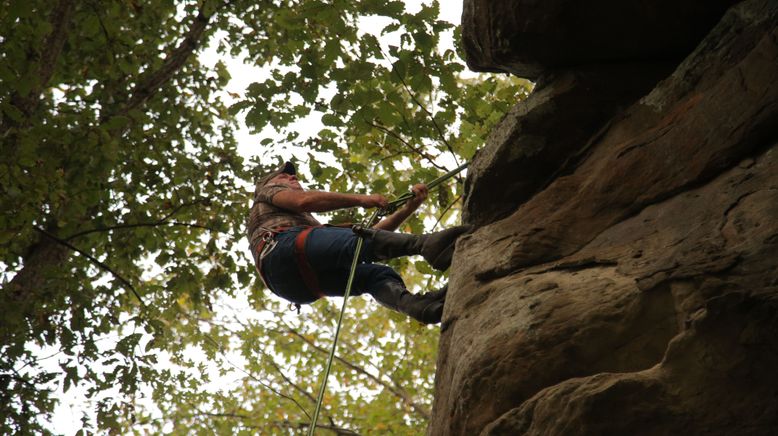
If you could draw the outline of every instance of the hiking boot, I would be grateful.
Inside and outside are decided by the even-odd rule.
[[[445,292],[435,291],[424,294],[415,294],[408,292],[403,283],[395,280],[389,280],[381,283],[374,289],[369,292],[379,304],[398,312],[405,314],[418,321],[425,324],[435,324],[441,322],[444,303]]]
[[[435,269],[442,271],[446,270],[450,265],[453,257],[454,245],[458,237],[471,230],[472,226],[459,226],[429,234],[417,235],[393,232],[377,229],[366,229],[356,225],[353,230],[356,234],[372,241],[372,250],[375,257],[379,260],[385,260],[408,255],[422,255],[427,262]]]
[[[446,297],[448,288],[448,283],[441,288],[437,290],[424,293],[425,294],[418,294],[420,298],[426,301],[444,301]]]

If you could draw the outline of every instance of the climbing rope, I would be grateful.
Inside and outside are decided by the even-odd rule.
[[[341,309],[339,314],[334,337],[317,400],[317,403],[309,430],[308,436],[314,436],[318,418],[320,412],[327,383],[337,346],[339,335],[348,298],[350,294],[352,286],[356,268],[363,244],[364,240],[362,236],[358,236],[357,242],[348,279]],[[408,192],[392,201],[384,208],[376,210],[362,225],[365,228],[372,227],[377,219],[382,216],[390,214],[406,203],[416,195],[412,192]],[[470,164],[466,162],[455,169],[432,181],[427,184],[428,188],[432,189],[455,175],[466,168]]]

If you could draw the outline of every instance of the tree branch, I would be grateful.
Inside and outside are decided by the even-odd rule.
[[[202,335],[207,341],[213,345],[216,350],[229,365],[250,378],[277,395],[292,402],[305,414],[308,419],[313,419],[306,410],[296,399],[281,392],[244,369],[234,363],[228,358],[226,353],[218,342],[209,335],[200,330],[197,324],[197,318],[182,310],[180,312],[186,317],[194,321],[194,326],[198,333]]]
[[[446,170],[446,168],[440,165],[436,164],[433,157],[426,154],[418,148],[415,147],[395,132],[388,128],[379,124],[366,120],[364,120],[367,124],[395,138],[421,157],[429,161],[431,165],[441,170]]]
[[[114,230],[135,228],[144,227],[156,227],[165,225],[169,225],[171,227],[184,227],[202,229],[218,232],[218,230],[210,227],[197,224],[184,223],[173,221],[169,222],[159,221],[158,222],[126,224],[104,227],[100,227],[80,232],[79,232],[64,239],[70,241],[71,240],[88,234],[102,232],[109,232]]]
[[[296,390],[301,393],[313,403],[315,404],[317,401],[315,397],[309,392],[293,382],[284,374],[282,370],[275,361],[272,357],[269,358],[271,366],[275,369],[285,382],[292,386]]]
[[[404,79],[394,67],[393,63],[391,68],[400,81],[402,85],[411,98],[429,117],[440,137],[442,141],[453,157],[457,166],[460,165],[456,154],[451,146],[446,139],[444,133],[431,112],[422,104],[411,90]],[[379,51],[380,49],[385,58],[389,59],[389,58],[379,45]]]
[[[462,195],[458,195],[452,202],[450,202],[438,217],[436,221],[431,230],[431,231],[435,229],[437,226],[442,220],[448,212],[453,206],[455,204],[462,198]]]
[[[431,416],[430,412],[424,407],[413,400],[404,389],[398,388],[392,385],[370,373],[363,368],[348,361],[339,356],[335,356],[336,359],[347,367],[363,375],[377,383],[402,400],[402,402],[409,406],[423,417],[429,420]],[[301,339],[314,349],[325,354],[329,354],[329,350],[322,348],[298,332],[287,325],[287,332]]]
[[[433,166],[441,170],[447,171],[448,170],[444,167],[435,163],[434,157],[424,153],[420,148],[415,147],[395,132],[385,126],[378,124],[373,121],[369,121],[366,117],[362,116],[363,121],[370,126],[377,129],[394,138],[410,149],[414,153],[425,159]],[[347,114],[336,111],[332,111],[343,118],[347,117]],[[352,110],[356,113],[358,109],[351,103]],[[407,125],[407,121],[403,115],[403,120]],[[382,161],[386,159],[386,158],[381,159]]]
[[[145,303],[133,285],[125,278],[119,274],[106,264],[102,262],[85,252],[79,249],[68,242],[57,237],[37,226],[32,226],[35,230],[56,242],[78,253],[86,258],[101,269],[111,274],[121,282],[128,289],[133,293],[140,303],[142,307],[146,307]]]
[[[107,44],[112,59],[116,63],[116,54],[113,48],[114,42],[109,33],[100,14],[100,11],[94,3],[90,3],[89,5],[97,18]]]
[[[162,86],[171,79],[174,74],[184,65],[190,56],[197,48],[201,42],[200,40],[207,27],[213,15],[206,15],[203,9],[201,9],[178,46],[166,56],[162,66],[156,70],[143,74],[129,99],[119,113],[124,114],[144,104]],[[229,0],[217,7],[214,13],[232,4],[234,0]]]
[[[300,392],[313,403],[316,404],[316,398],[304,389],[287,377],[275,361],[274,357],[267,353],[260,351],[260,354],[266,357],[270,360],[270,365],[280,374],[282,379],[296,390]],[[240,336],[237,332],[222,324],[217,324],[211,319],[201,320],[208,323],[213,326],[218,325],[218,327],[231,333],[235,336]],[[236,316],[231,317],[235,323],[244,329],[248,329],[251,327]],[[335,421],[329,413],[325,413],[324,417],[326,417],[334,427]],[[271,331],[278,334],[283,332],[277,330],[264,328],[267,331]],[[310,420],[311,418],[303,408],[303,412]],[[234,308],[230,308],[233,313],[237,312]],[[210,340],[215,343],[213,339],[209,337]],[[232,362],[227,362],[232,365]]]
[[[36,76],[36,83],[25,96],[15,91],[10,100],[13,106],[23,113],[26,118],[30,116],[40,102],[40,95],[49,82],[54,72],[59,57],[62,51],[66,38],[67,29],[70,24],[75,6],[73,0],[60,0],[54,8],[50,16],[51,32],[43,43],[40,55],[37,60],[38,70],[30,75]],[[9,119],[7,124],[5,121],[0,129],[0,137],[12,126],[19,124]]]
[[[317,424],[315,428],[320,429],[329,430],[335,432],[336,435],[341,436],[360,436],[360,434],[354,431],[332,425],[327,425]],[[296,424],[289,421],[283,421],[279,423],[273,423],[279,426],[279,428],[296,429],[302,430],[310,427],[310,423],[298,423]]]
[[[145,223],[123,224],[119,224],[115,226],[100,227],[87,230],[76,233],[63,239],[68,241],[89,234],[99,232],[110,231],[120,229],[143,227],[154,227],[169,224],[173,226],[180,226],[204,229],[216,232],[219,232],[216,229],[198,224],[184,223],[173,221],[168,221],[172,216],[185,207],[195,205],[207,201],[202,199],[195,201],[181,204],[176,207],[169,213],[157,221]]]
[[[194,417],[203,416],[215,418],[227,418],[243,420],[253,420],[257,419],[247,414],[235,413],[216,413],[204,412],[197,407],[193,406],[194,409],[199,413],[187,415],[190,417]],[[288,420],[281,421],[273,421],[265,424],[282,429],[295,429],[302,430],[310,427],[310,423],[301,422],[297,423],[294,423]],[[340,427],[333,425],[327,425],[317,424],[316,428],[333,431],[338,435],[349,436],[359,436],[359,433]]]

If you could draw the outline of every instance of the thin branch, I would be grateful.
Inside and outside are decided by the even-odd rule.
[[[461,165],[460,164],[457,158],[457,154],[456,154],[451,146],[446,139],[444,133],[439,125],[435,119],[433,114],[419,101],[415,95],[410,89],[403,78],[397,74],[397,75],[406,91],[410,95],[412,99],[429,117],[444,144],[453,157],[457,166]]]
[[[300,392],[308,398],[315,404],[317,400],[309,393],[304,389],[290,380],[276,363],[272,356],[264,352],[260,352],[263,356],[267,356],[269,359],[271,364],[280,375],[284,381]],[[224,330],[225,330],[235,336],[237,333],[233,330],[223,324],[218,324],[211,319],[204,319],[194,318]],[[231,317],[235,323],[245,329],[249,328],[249,326],[236,316]],[[326,412],[325,416],[334,427],[335,422],[330,414]],[[207,337],[218,347],[218,344],[209,336],[201,331],[199,333]],[[282,332],[277,330],[264,328],[266,331],[270,331],[274,333],[281,334]],[[229,364],[238,369],[236,365],[229,361],[228,362]],[[311,418],[303,408],[303,411],[310,420]],[[269,386],[263,385],[265,386],[272,390]],[[219,350],[224,354],[224,351]]]
[[[182,310],[179,312],[191,320],[194,320],[194,326],[197,330],[199,334],[203,336],[209,342],[213,345],[216,350],[229,365],[277,395],[294,403],[303,413],[307,418],[312,420],[312,418],[301,404],[297,400],[292,397],[282,393],[273,387],[231,361],[224,350],[218,342],[209,335],[201,331],[197,325],[197,318],[190,315],[186,312]]]
[[[219,231],[211,227],[196,224],[175,222],[177,221],[172,221],[170,222],[157,222],[145,223],[127,224],[105,227],[100,227],[80,232],[65,238],[65,240],[70,240],[89,234],[103,232],[109,232],[115,230],[135,228],[146,227],[157,227],[165,225],[172,227],[184,227],[202,229],[218,232]]]
[[[197,224],[184,223],[166,221],[183,208],[205,202],[206,200],[201,199],[196,201],[181,204],[176,207],[169,213],[157,221],[147,223],[121,224],[114,226],[100,227],[79,232],[69,236],[65,240],[69,241],[78,237],[97,232],[112,231],[112,230],[121,229],[141,227],[154,227],[166,224],[170,224],[174,226],[181,226],[204,229],[217,232],[218,230],[205,226]]]
[[[303,422],[295,423],[288,420],[281,421],[274,421],[264,424],[279,428],[288,429],[295,429],[302,430],[310,427],[310,423]],[[197,409],[200,415],[209,417],[220,418],[230,418],[244,420],[253,420],[256,419],[248,415],[236,413],[213,413],[203,412],[199,409]],[[334,432],[338,435],[349,436],[359,436],[360,434],[351,430],[333,425],[328,425],[316,424],[317,429],[329,430]],[[191,413],[190,417],[195,417],[197,416]],[[252,428],[257,428],[256,426],[246,426]]]
[[[402,143],[424,159],[428,160],[431,165],[441,170],[446,170],[446,168],[440,165],[435,163],[433,157],[426,154],[418,148],[415,147],[406,140],[390,129],[374,122],[369,121],[365,119],[365,123],[393,137]]]
[[[344,347],[351,351],[354,354],[362,354],[353,344],[347,341],[339,342],[339,347]],[[382,369],[378,366],[369,360],[364,364],[368,367],[375,369],[375,371],[381,373]]]
[[[317,400],[313,395],[306,390],[301,387],[290,380],[278,365],[272,357],[269,359],[272,367],[277,371],[284,381],[293,387],[293,388],[301,393],[313,403],[315,404]]]
[[[267,430],[267,425],[281,429],[303,430],[307,428],[310,428],[311,424],[307,422],[302,422],[296,423],[289,421],[276,421],[267,423],[259,430]],[[333,432],[339,436],[360,436],[360,434],[355,431],[333,425],[316,424],[316,429],[328,430]],[[251,428],[259,428],[257,427],[251,426]]]
[[[61,354],[65,353],[65,350],[60,349],[60,350],[54,353],[44,357],[38,358],[33,358],[17,369],[20,371],[27,367],[32,365],[36,365],[40,362],[56,357]],[[118,341],[120,336],[107,336],[98,338],[93,340],[94,344],[107,340],[111,340]],[[82,346],[90,340],[88,339],[77,343],[76,345]]]
[[[451,146],[446,139],[443,131],[435,119],[433,114],[420,102],[415,94],[411,90],[404,79],[390,62],[392,71],[393,71],[400,81],[402,85],[411,98],[429,117],[440,137],[442,141],[453,157],[457,166],[460,165],[456,154]],[[379,46],[379,51],[380,49],[385,58],[390,59],[383,50],[383,48]]]
[[[100,26],[107,44],[111,57],[115,63],[117,60],[115,51],[113,48],[114,42],[113,38],[111,38],[98,9],[95,4],[90,2],[89,6],[90,6],[98,20]]]
[[[185,207],[187,207],[205,203],[209,202],[211,200],[203,199],[199,199],[194,201],[181,204],[177,206],[169,213],[163,217],[160,221],[165,221],[174,215],[179,211]]]
[[[282,393],[266,382],[261,380],[253,374],[247,371],[231,361],[227,356],[227,353],[221,345],[210,335],[200,330],[198,323],[202,321],[225,330],[235,335],[236,333],[228,327],[216,323],[211,319],[202,319],[181,310],[181,314],[193,321],[193,326],[197,332],[211,344],[221,356],[228,365],[260,384],[263,387],[282,398],[293,402],[308,419],[312,420],[311,416],[297,400],[290,396]],[[299,390],[303,391],[307,397],[311,398],[314,403],[317,402],[309,394],[293,383],[279,370],[282,377],[288,383]],[[236,317],[234,317],[237,323],[245,328],[245,324]],[[334,426],[334,422],[331,416],[327,417]]]
[[[388,135],[394,138],[410,149],[414,153],[418,154],[421,158],[425,159],[433,166],[441,170],[448,171],[445,167],[435,163],[435,158],[429,154],[425,154],[421,149],[413,146],[412,144],[397,133],[385,126],[376,123],[376,122],[368,120],[363,114],[361,117],[364,122],[368,125],[379,130]],[[336,114],[344,118],[348,115],[338,111],[332,111]],[[352,110],[356,113],[358,109],[351,103]],[[401,114],[405,123],[408,124],[405,116]],[[398,154],[404,154],[402,151]],[[386,157],[380,161],[386,160]]]
[[[383,380],[370,373],[363,368],[348,361],[339,356],[335,356],[336,359],[347,367],[367,377],[380,385],[399,398],[405,403],[426,419],[430,419],[431,416],[428,410],[414,401],[401,387],[399,389]],[[322,353],[328,354],[329,351],[317,345],[298,332],[287,325],[287,332],[301,339],[314,349]]]
[[[403,144],[421,157],[427,160],[432,165],[442,170],[446,169],[436,164],[433,157],[426,154],[418,148],[415,147],[397,133],[386,127],[378,124],[373,121],[369,121],[363,114],[361,117],[364,122],[372,127],[377,129],[394,138]],[[343,118],[347,117],[347,114],[343,113],[344,112],[332,111]],[[356,113],[358,109],[350,102],[353,111]]]
[[[332,425],[327,425],[317,424],[316,427],[318,429],[330,430],[336,433],[336,435],[343,436],[360,436],[360,433],[354,432],[354,431]],[[283,421],[279,423],[273,423],[280,428],[297,429],[305,429],[310,427],[310,423],[306,423],[302,422],[296,424],[289,421]]]
[[[382,164],[387,160],[393,159],[404,155],[410,155],[411,153],[412,152],[405,151],[402,151],[395,153],[385,156],[380,159],[379,160],[379,164]]]
[[[436,221],[431,230],[431,231],[435,229],[445,216],[448,212],[453,206],[455,204],[462,198],[462,195],[458,195],[453,201],[449,203],[439,216],[438,216]]]
[[[18,381],[22,382],[23,383],[32,389],[37,391],[38,387],[34,384],[32,383],[28,380],[15,369],[11,367],[12,368],[8,368],[14,373],[14,375],[9,374],[11,373],[6,374],[9,375]],[[1,375],[7,375],[5,374],[0,374]]]
[[[146,308],[145,303],[136,289],[129,281],[106,264],[100,261],[92,256],[69,243],[36,226],[32,227],[39,232],[58,243],[80,254],[105,271],[110,273],[122,283],[134,294],[143,308]]]
[[[378,378],[361,367],[351,363],[336,355],[336,359],[348,367],[379,384],[401,399],[406,406],[414,410],[426,419],[430,419],[430,413],[422,406],[414,402],[414,401],[403,387],[393,380],[394,386]],[[305,337],[291,326],[285,320],[280,321],[286,328],[282,330],[273,329],[263,325],[259,326],[266,331],[281,335],[291,333],[301,339],[316,350],[322,353],[328,353],[328,351],[320,347]],[[270,363],[281,375],[288,384],[300,391],[315,403],[316,401],[311,395],[291,381],[285,376],[274,360],[270,356]],[[250,328],[244,321],[236,316],[232,316],[233,321],[244,328]],[[330,415],[327,415],[327,419],[335,426],[334,421]],[[230,329],[220,324],[219,327],[229,331]],[[205,320],[213,325],[213,320]],[[322,426],[317,424],[317,428]]]

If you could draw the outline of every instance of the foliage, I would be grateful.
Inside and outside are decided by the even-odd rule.
[[[454,160],[470,159],[492,125],[529,89],[524,81],[461,78],[462,63],[452,50],[437,51],[440,35],[452,26],[439,20],[437,2],[409,13],[402,2],[366,0],[286,1],[1,0],[0,7],[0,262],[3,266],[0,326],[0,428],[4,434],[51,432],[50,418],[61,392],[87,396],[92,406],[83,418],[83,430],[120,432],[225,433],[293,433],[305,430],[340,301],[320,301],[297,316],[286,311],[286,304],[269,295],[254,276],[243,233],[249,183],[283,150],[277,146],[248,164],[238,153],[234,134],[239,113],[256,132],[278,131],[301,158],[315,188],[363,192],[402,192],[414,181],[432,179]],[[422,433],[430,409],[437,329],[423,327],[360,298],[353,298],[321,425],[338,433]],[[221,90],[231,78],[224,64],[204,65],[200,47],[216,45],[222,55],[239,55],[268,72],[268,78],[251,84],[243,97],[230,106]],[[421,232],[425,217],[445,223],[455,220],[460,188],[454,184],[440,190],[420,215],[409,220],[405,230]],[[394,263],[414,285],[435,286],[442,282],[424,264],[400,260]],[[299,123],[322,120],[323,128],[313,138],[298,134]],[[380,17],[377,35],[359,30],[366,17]],[[359,220],[359,211],[341,211],[332,220]],[[231,308],[245,299],[251,308]],[[381,35],[398,43],[381,44]]]

